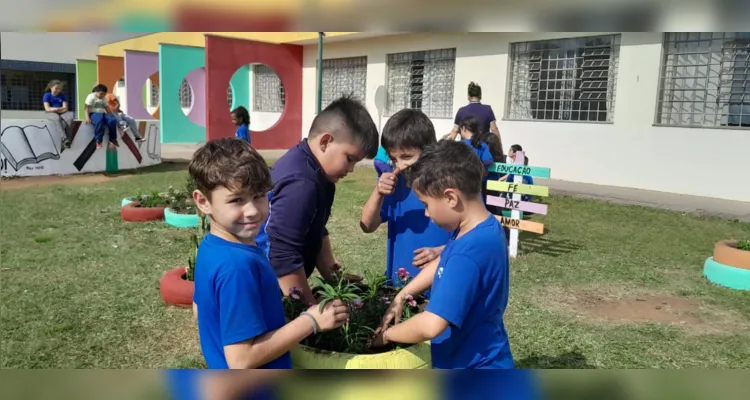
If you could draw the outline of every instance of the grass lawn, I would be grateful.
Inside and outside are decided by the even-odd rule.
[[[542,219],[548,231],[544,236],[522,234],[520,257],[511,263],[511,299],[505,317],[513,351],[519,367],[550,368],[750,368],[750,295],[710,285],[701,275],[704,260],[711,255],[715,241],[727,238],[750,237],[750,224],[563,197],[548,198],[549,215]],[[194,323],[189,310],[164,306],[159,295],[159,280],[164,271],[187,263],[188,233],[158,222],[127,223],[120,220],[120,200],[126,196],[184,185],[186,171],[167,164],[140,172],[99,181],[93,179],[11,188],[13,181],[2,181],[0,195],[0,262],[0,329],[2,340],[0,368],[190,368],[203,366]],[[370,235],[361,234],[358,224],[360,210],[370,193],[376,177],[371,169],[361,168],[338,185],[336,202],[329,226],[335,252],[343,265],[356,271],[385,269],[385,227]]]

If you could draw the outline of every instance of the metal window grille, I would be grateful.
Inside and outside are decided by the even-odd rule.
[[[63,84],[63,94],[65,94],[68,100],[70,111],[76,110],[75,74],[59,72],[26,71],[12,70],[3,70],[0,74],[0,102],[3,110],[33,111],[44,111],[44,107],[42,99],[46,91],[47,86],[51,80],[60,80]]]
[[[673,126],[693,126],[704,127],[735,126],[750,127],[750,121],[750,56],[750,33],[704,32],[700,33],[668,33],[664,34],[663,51],[660,72],[659,96],[655,123]]]
[[[231,109],[232,106],[233,98],[233,92],[230,84],[227,89],[227,101],[228,105]]]
[[[284,88],[277,74],[269,67],[265,65],[253,65],[253,72],[254,82],[253,87],[253,110],[263,112],[282,112],[285,104],[285,93]]]
[[[157,107],[159,104],[159,89],[155,84],[151,83],[150,88],[150,106],[153,107]]]
[[[182,108],[190,108],[192,105],[192,89],[187,81],[184,78],[180,86],[179,92],[179,96],[180,104]]]
[[[432,118],[452,118],[455,74],[455,63],[456,55],[455,48],[392,54],[388,54],[387,59],[388,76],[387,81],[387,94],[386,115],[390,116],[401,109],[408,108],[420,109],[428,116]]]
[[[511,44],[510,84],[506,104],[506,118],[521,120],[612,122],[614,115],[615,93],[621,35],[612,35],[516,43]]]
[[[354,98],[364,103],[366,98],[367,60],[366,55],[361,57],[355,57],[323,60],[323,75],[322,104],[323,108],[335,100],[343,95],[353,94]]]

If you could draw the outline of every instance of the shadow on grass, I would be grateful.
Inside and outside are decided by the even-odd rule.
[[[586,357],[579,351],[575,350],[555,356],[543,355],[533,353],[529,356],[516,361],[516,368],[529,369],[596,369],[595,366],[588,364]]]
[[[114,177],[134,175],[138,175],[167,172],[180,171],[187,171],[189,163],[186,161],[165,161],[160,164],[155,165],[142,168],[132,169],[119,171],[115,173],[104,173],[103,175],[110,177]]]
[[[523,254],[530,254],[534,253],[553,257],[557,257],[575,252],[584,248],[583,246],[574,241],[566,239],[554,239],[549,237],[527,232],[521,232],[519,236],[519,248]],[[544,233],[549,233],[546,229]]]

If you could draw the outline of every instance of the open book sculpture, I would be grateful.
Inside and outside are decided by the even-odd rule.
[[[9,165],[17,171],[25,165],[36,164],[48,159],[60,160],[60,153],[53,137],[47,126],[40,126],[32,125],[22,126],[12,125],[6,127],[0,134],[0,151],[7,160]]]

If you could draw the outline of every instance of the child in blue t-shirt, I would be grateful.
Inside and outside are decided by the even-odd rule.
[[[515,144],[511,146],[508,156],[511,162],[515,162],[516,157],[516,153],[523,150],[522,146],[518,144]],[[521,184],[533,185],[534,183],[532,176],[523,176]],[[514,182],[514,174],[509,174],[499,179],[501,181]],[[530,195],[522,195],[522,201],[532,201],[532,196]],[[528,166],[529,160],[524,153],[524,165]],[[513,196],[509,193],[505,193],[503,197]]]
[[[53,119],[59,123],[63,133],[62,143],[64,148],[70,148],[73,138],[72,129],[74,116],[72,111],[69,110],[69,103],[67,97],[62,93],[63,83],[58,80],[51,80],[47,86],[42,100],[45,111],[49,115],[53,117]]]
[[[251,144],[250,131],[249,133],[250,116],[248,110],[243,106],[239,106],[231,112],[232,123],[237,127],[235,134],[235,138],[239,138],[245,141],[249,144]]]
[[[394,114],[388,121],[383,130],[381,141],[382,145],[393,161],[394,171],[381,173],[376,187],[362,210],[360,225],[365,234],[373,232],[384,222],[388,223],[387,261],[385,273],[391,284],[400,286],[411,277],[415,277],[426,264],[436,259],[450,238],[450,233],[432,222],[425,214],[425,208],[411,188],[407,184],[404,175],[408,173],[409,167],[417,161],[425,147],[436,142],[435,129],[430,119],[421,110],[405,109]],[[398,271],[403,268],[408,274],[399,275]]]
[[[243,141],[235,138],[225,138],[208,142],[195,153],[189,166],[189,173],[195,180],[197,188],[192,196],[200,211],[210,217],[210,231],[201,242],[196,259],[194,285],[194,298],[201,349],[209,369],[251,369],[256,368],[291,369],[291,360],[289,350],[303,339],[313,334],[340,327],[348,318],[347,307],[339,300],[321,310],[313,306],[292,321],[286,322],[278,281],[263,250],[256,245],[255,238],[268,213],[268,192],[272,186],[270,172],[263,158]]]
[[[471,115],[461,119],[459,126],[462,141],[471,147],[479,157],[482,163],[486,169],[493,165],[494,161],[493,157],[487,144],[482,141],[483,136],[480,130],[480,120]],[[487,180],[486,174],[483,181]]]
[[[412,166],[409,179],[420,201],[425,204],[426,212],[436,224],[454,233],[440,255],[439,262],[429,265],[397,295],[386,314],[373,342],[375,346],[390,343],[420,343],[430,339],[433,367],[439,369],[494,369],[513,368],[514,364],[503,318],[509,295],[509,259],[503,230],[498,220],[487,211],[481,198],[480,188],[484,167],[469,147],[461,143],[443,140],[425,149],[418,162]],[[419,294],[429,288],[433,291],[425,311],[403,322],[390,326],[401,314],[406,296]]]
[[[374,167],[378,175],[378,177],[384,173],[393,171],[393,165],[384,147],[381,145],[378,150],[377,154],[373,162]]]

